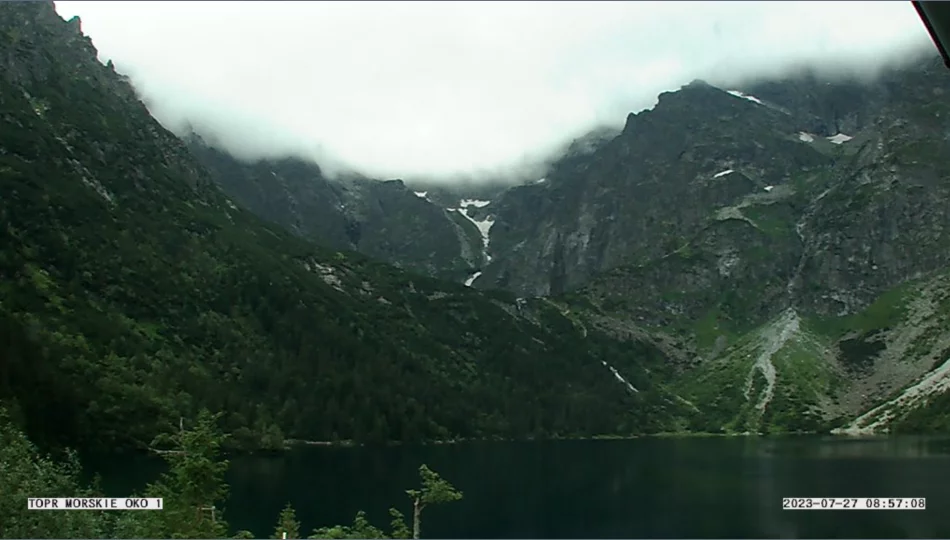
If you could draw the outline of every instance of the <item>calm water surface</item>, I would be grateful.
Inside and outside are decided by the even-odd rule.
[[[787,438],[687,438],[506,443],[476,443],[420,447],[358,448],[309,447],[271,456],[234,457],[228,478],[232,494],[225,513],[233,529],[248,529],[260,538],[271,535],[279,511],[289,500],[294,506],[306,532],[317,526],[350,523],[357,510],[364,509],[373,523],[388,529],[388,508],[395,505],[408,516],[412,512],[405,490],[416,486],[418,465],[427,464],[465,493],[462,501],[425,510],[422,536],[432,538],[645,538],[950,538],[950,439],[916,438],[847,439],[826,437]],[[782,511],[781,497],[927,497],[927,511]],[[141,459],[113,459],[97,465],[110,496],[126,496],[158,474],[158,463]]]

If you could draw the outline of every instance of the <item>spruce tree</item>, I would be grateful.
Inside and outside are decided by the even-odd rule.
[[[291,504],[288,503],[281,512],[272,538],[279,539],[285,538],[290,539],[300,539],[300,524],[297,519],[295,511]]]

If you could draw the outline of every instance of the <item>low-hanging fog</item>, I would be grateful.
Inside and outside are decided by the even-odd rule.
[[[910,2],[360,2],[56,2],[57,12],[65,18],[80,15],[83,31],[93,39],[103,61],[112,60],[133,82],[155,117],[178,133],[190,127],[240,158],[295,155],[376,177],[445,179],[519,173],[577,135],[602,125],[622,127],[626,114],[653,106],[658,94],[698,78],[725,85],[805,66],[867,76],[883,65],[902,62],[933,47]]]

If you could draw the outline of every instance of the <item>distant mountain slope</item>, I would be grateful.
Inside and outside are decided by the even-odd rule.
[[[293,158],[244,163],[192,136],[188,140],[188,147],[209,171],[217,184],[239,204],[297,235],[331,247],[358,251],[369,256],[421,274],[460,281],[481,264],[481,237],[467,221],[449,213],[420,192],[415,193],[398,180],[379,181],[352,175],[335,180],[328,179],[317,165]]]

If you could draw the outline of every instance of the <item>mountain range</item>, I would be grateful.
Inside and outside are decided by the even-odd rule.
[[[442,439],[619,436],[667,432],[685,433],[935,431],[948,427],[950,405],[950,75],[935,56],[910,61],[871,80],[827,80],[807,70],[727,89],[698,80],[660,96],[654,108],[629,115],[622,129],[598,128],[566,145],[538,178],[462,185],[324,173],[319,164],[293,157],[247,162],[195,133],[172,134],[152,117],[127,78],[101,62],[78,20],[62,21],[48,2],[0,4],[0,247],[0,400],[33,439],[49,446],[140,447],[202,408],[224,412],[223,424],[241,448],[280,447],[287,440],[380,442]]]

